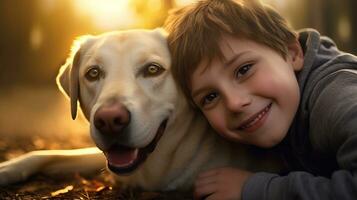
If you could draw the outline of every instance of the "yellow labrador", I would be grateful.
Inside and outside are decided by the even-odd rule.
[[[167,45],[165,33],[159,29],[153,30],[135,30],[106,33],[98,36],[85,36],[76,41],[72,48],[72,53],[60,70],[57,81],[60,88],[70,99],[73,120],[77,115],[77,101],[83,113],[90,123],[91,136],[98,148],[93,148],[73,150],[41,151],[31,152],[20,157],[0,164],[0,186],[24,180],[34,173],[40,172],[49,174],[57,172],[66,173],[75,171],[80,172],[96,171],[106,166],[127,186],[138,186],[146,190],[178,190],[190,188],[198,172],[216,167],[227,166],[237,166],[248,170],[273,169],[280,169],[269,156],[263,158],[251,153],[247,147],[231,144],[223,140],[212,131],[206,121],[197,113],[190,109],[182,94],[178,91],[170,72],[170,55]]]

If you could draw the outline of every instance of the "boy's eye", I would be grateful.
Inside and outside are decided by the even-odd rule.
[[[210,103],[215,100],[215,98],[219,95],[216,93],[211,93],[205,96],[204,97],[202,101],[202,105],[205,105]]]
[[[248,73],[251,68],[253,65],[254,64],[247,64],[245,65],[244,65],[238,69],[236,70],[235,75],[236,78],[241,78],[239,77],[243,76]]]

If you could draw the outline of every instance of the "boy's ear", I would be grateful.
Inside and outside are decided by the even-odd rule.
[[[67,59],[65,64],[61,66],[61,67],[58,74],[56,79],[57,85],[62,93],[66,96],[70,98],[71,111],[72,119],[75,119],[77,115],[77,102],[79,94],[79,69],[81,54],[81,47],[87,38],[83,37],[80,38],[73,43],[71,53],[69,57]]]
[[[303,67],[304,61],[304,57],[302,48],[298,40],[296,38],[296,40],[288,45],[288,61],[289,59],[293,67],[294,71],[300,71]]]

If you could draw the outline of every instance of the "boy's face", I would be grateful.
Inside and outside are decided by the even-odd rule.
[[[277,144],[285,137],[291,124],[299,104],[299,88],[295,74],[295,71],[299,71],[303,65],[303,54],[300,46],[297,41],[289,46],[289,52],[286,60],[277,52],[266,46],[247,39],[228,36],[223,36],[221,42],[219,43],[224,59],[214,58],[208,66],[206,60],[202,61],[192,76],[191,83],[191,94],[195,103],[199,107],[214,129],[223,136],[231,140],[254,145],[265,148],[271,147]]]

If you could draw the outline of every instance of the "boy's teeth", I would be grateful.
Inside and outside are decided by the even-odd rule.
[[[241,125],[241,129],[245,129],[250,127],[252,126],[262,118],[266,113],[269,109],[271,104],[265,108],[260,114],[259,112],[259,115],[246,124],[242,126]]]

